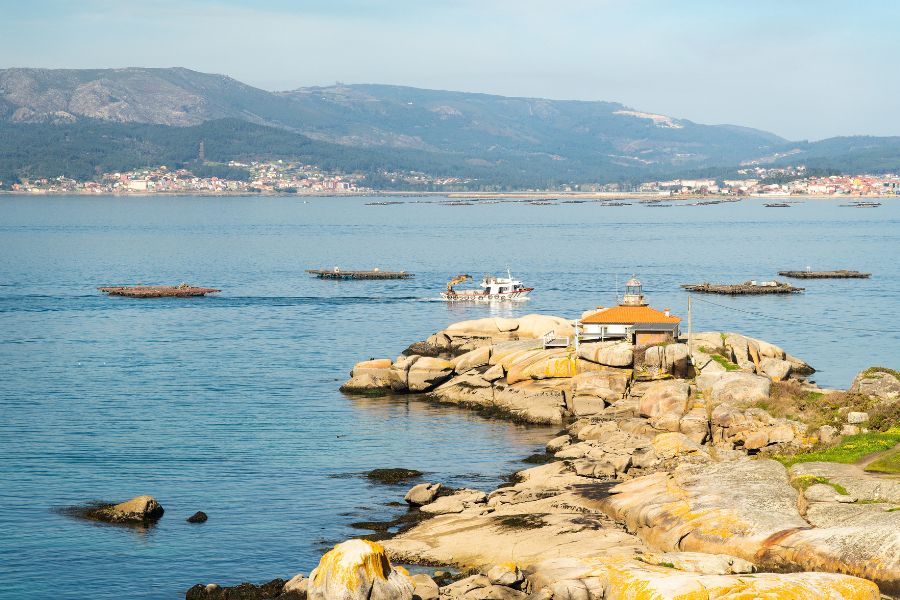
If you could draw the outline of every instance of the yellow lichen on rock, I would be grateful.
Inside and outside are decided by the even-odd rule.
[[[310,573],[308,592],[309,600],[408,600],[412,598],[413,586],[408,573],[403,568],[392,568],[383,548],[380,544],[365,540],[353,539],[337,545],[320,559],[319,565]]]
[[[807,572],[785,574],[767,573],[740,575],[701,575],[662,566],[655,566],[632,560],[606,562],[587,572],[584,576],[598,578],[606,591],[604,598],[610,600],[753,600],[761,599],[784,600],[828,599],[833,600],[876,600],[880,597],[878,587],[871,581],[843,574]]]

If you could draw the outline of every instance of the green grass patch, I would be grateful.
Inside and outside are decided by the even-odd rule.
[[[709,354],[710,358],[725,368],[726,371],[735,371],[739,370],[739,366],[731,362],[724,357],[718,354]]]
[[[887,453],[871,463],[865,468],[866,471],[884,473],[900,473],[900,447],[898,447]]]
[[[799,492],[804,492],[813,485],[818,484],[823,484],[832,487],[838,494],[845,495],[849,495],[846,489],[839,484],[831,482],[830,480],[825,477],[810,475],[802,475],[795,478],[790,482]]]
[[[892,375],[896,378],[900,379],[900,371],[885,367],[876,366],[874,367],[870,367],[863,371],[862,375],[864,377],[868,375],[872,375],[878,373],[884,373]]]
[[[833,447],[807,453],[786,456],[782,455],[773,457],[787,467],[798,463],[819,461],[824,462],[847,463],[854,463],[868,455],[890,449],[900,444],[900,428],[893,428],[885,432],[872,432],[845,437],[839,444]]]

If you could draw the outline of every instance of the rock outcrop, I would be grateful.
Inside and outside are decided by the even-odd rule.
[[[900,377],[896,376],[896,371],[878,368],[872,368],[863,371],[855,377],[849,390],[852,393],[860,394],[873,397],[882,400],[895,400],[900,399]]]
[[[565,431],[546,444],[552,462],[517,473],[517,482],[487,494],[473,489],[439,494],[425,483],[409,491],[422,513],[433,515],[385,543],[393,558],[412,562],[450,564],[480,572],[438,589],[439,598],[534,600],[642,598],[877,598],[880,592],[900,594],[900,491],[896,480],[867,473],[855,465],[801,463],[789,469],[765,457],[809,448],[830,432],[819,426],[810,432],[802,421],[775,417],[761,407],[771,406],[772,382],[807,376],[813,369],[774,345],[734,333],[705,332],[695,337],[693,353],[684,342],[638,347],[622,342],[583,343],[579,348],[544,348],[538,337],[554,325],[566,330],[567,321],[532,319],[528,325],[513,319],[486,319],[454,325],[412,347],[441,356],[408,353],[390,367],[408,374],[394,389],[412,390],[408,373],[422,361],[440,361],[439,377],[424,383],[426,398],[491,411],[527,421],[565,425]],[[422,581],[422,595],[435,596],[431,578]],[[867,423],[858,415],[845,415],[855,429]],[[804,391],[817,389],[803,381]],[[779,394],[793,386],[779,385]]]
[[[787,472],[781,464],[768,460],[742,460],[706,464],[701,467],[683,465],[670,472],[636,478],[610,489],[612,495],[601,503],[604,511],[636,533],[652,548],[665,551],[692,551],[729,554],[752,562],[764,569],[838,571],[873,580],[890,593],[900,592],[900,515],[882,512],[878,520],[863,516],[832,527],[814,528],[799,512],[797,490],[792,487]]]

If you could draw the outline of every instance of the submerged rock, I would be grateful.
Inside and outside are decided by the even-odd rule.
[[[208,519],[208,515],[202,511],[198,511],[186,520],[189,523],[205,523]]]
[[[198,584],[190,588],[185,595],[185,600],[305,600],[306,595],[294,589],[286,590],[286,582],[282,579],[274,579],[268,582],[257,585],[247,582],[235,586],[225,587],[215,584]]]
[[[307,594],[309,600],[412,600],[414,587],[414,583],[405,571],[392,567],[382,546],[376,543],[357,539],[352,539],[337,545],[322,557],[317,567],[310,573]]]
[[[381,483],[390,484],[396,484],[408,479],[412,479],[422,476],[422,472],[414,469],[398,468],[383,468],[372,470],[366,473],[366,477],[371,480]]]

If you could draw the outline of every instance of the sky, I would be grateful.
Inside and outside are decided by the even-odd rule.
[[[336,83],[380,83],[517,96],[621,102],[636,109],[711,124],[728,123],[763,129],[795,140],[847,135],[900,135],[900,1],[890,0],[668,0],[77,0],[0,0],[0,67],[89,68],[181,66],[205,72],[222,73],[262,89],[279,90]]]

